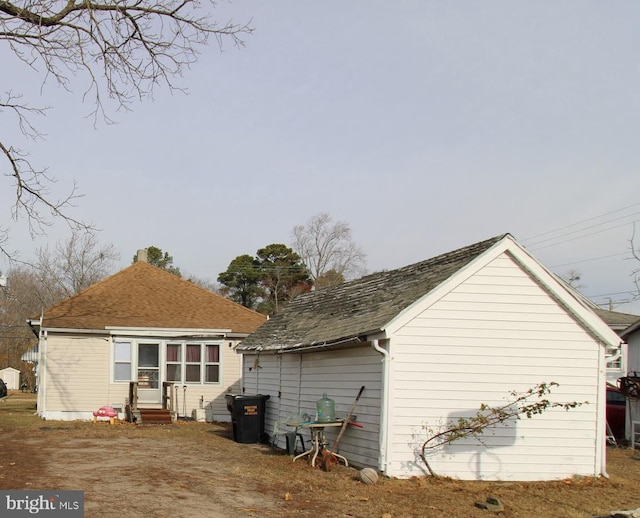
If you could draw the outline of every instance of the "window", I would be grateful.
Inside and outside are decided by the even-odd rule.
[[[167,344],[166,357],[166,381],[181,382],[182,380],[182,348],[181,344]]]
[[[622,370],[623,367],[622,362],[622,352],[620,347],[612,348],[614,347],[607,347],[606,352],[607,369],[612,370]]]
[[[185,345],[185,382],[192,383],[220,383],[220,344],[188,344]]]
[[[131,342],[114,342],[114,381],[131,381]]]
[[[185,379],[186,382],[195,382],[197,383],[201,381],[201,344],[186,344]]]
[[[206,345],[205,372],[205,382],[211,383],[215,383],[219,382],[219,371],[220,367],[219,362],[220,362],[219,358],[220,346],[216,344],[217,345]]]

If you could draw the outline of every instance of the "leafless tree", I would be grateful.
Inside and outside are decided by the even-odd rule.
[[[43,287],[49,291],[49,297],[59,299],[71,296],[85,289],[106,277],[113,271],[115,262],[119,259],[120,255],[112,244],[104,245],[99,245],[95,234],[90,232],[73,232],[72,236],[66,241],[57,243],[53,251],[48,246],[38,250],[38,259],[35,269],[40,277]]]
[[[111,122],[105,102],[115,103],[115,109],[128,109],[132,102],[152,95],[155,87],[164,86],[172,90],[183,90],[175,82],[189,66],[197,60],[200,49],[213,37],[220,47],[226,41],[242,46],[242,36],[252,31],[248,24],[216,23],[198,0],[109,0],[99,3],[88,0],[16,0],[12,1],[0,0],[0,39],[24,65],[42,74],[42,82],[52,81],[71,92],[73,81],[83,81],[83,99],[91,101],[94,124],[99,118]],[[77,229],[91,226],[71,217],[68,212],[78,195],[75,184],[66,195],[56,199],[49,189],[55,180],[45,168],[34,164],[25,150],[20,148],[14,135],[3,135],[0,139],[0,172],[9,178],[15,190],[15,201],[11,214],[13,219],[26,218],[32,235],[44,233],[52,218],[61,217]],[[13,116],[16,126],[27,139],[37,140],[43,137],[32,121],[34,117],[43,116],[50,107],[34,107],[19,93],[10,89],[0,96],[0,113],[4,117]],[[8,226],[0,228],[0,254],[10,259],[15,255],[7,247]],[[5,70],[5,86],[9,76]]]
[[[292,231],[293,243],[292,247],[300,256],[307,267],[314,284],[319,285],[318,280],[322,280],[327,285],[346,279],[365,273],[366,269],[366,254],[353,241],[349,224],[341,221],[334,222],[332,217],[327,213],[317,213],[304,225],[296,225]]]
[[[44,289],[36,272],[32,267],[25,265],[15,266],[7,274],[7,284],[0,288],[0,368],[11,367],[19,369],[22,373],[22,377],[32,388],[35,382],[34,373],[31,367],[20,361],[22,355],[37,343],[37,339],[27,324],[27,319],[40,315],[43,308],[56,301],[48,298],[48,291]]]
[[[577,290],[581,290],[584,286],[581,282],[581,271],[574,269],[570,269],[560,277],[570,286]]]

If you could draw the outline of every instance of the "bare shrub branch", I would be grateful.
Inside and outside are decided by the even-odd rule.
[[[428,456],[435,450],[460,439],[472,437],[482,443],[481,437],[484,432],[498,425],[508,426],[507,421],[515,419],[519,420],[523,417],[531,418],[553,408],[560,408],[566,411],[588,403],[572,402],[568,403],[552,402],[545,397],[551,392],[551,387],[557,387],[559,383],[553,382],[548,383],[541,383],[524,392],[510,391],[510,399],[504,405],[492,407],[483,403],[475,415],[468,418],[462,417],[457,420],[446,423],[441,431],[434,433],[423,443],[420,456],[425,465],[432,476],[437,476],[429,463]]]

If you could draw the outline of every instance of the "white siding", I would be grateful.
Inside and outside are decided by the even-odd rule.
[[[381,356],[369,346],[349,349],[320,352],[292,353],[277,355],[261,353],[258,368],[249,370],[255,363],[255,355],[245,354],[243,381],[245,393],[268,394],[265,430],[271,435],[276,419],[284,420],[289,414],[306,413],[315,418],[316,401],[322,398],[324,392],[335,401],[337,417],[345,417],[354,401],[360,387],[364,385],[365,389],[354,413],[365,428],[349,427],[341,440],[339,450],[354,465],[378,468],[379,445],[380,407],[382,371]],[[333,430],[327,433],[331,444],[338,433]],[[309,445],[309,433],[303,430],[306,444]],[[278,446],[285,447],[282,440]]]
[[[5,383],[8,389],[12,390],[16,390],[20,388],[20,371],[13,368],[10,367],[0,370],[0,377]]]
[[[553,390],[550,399],[560,401],[587,401],[591,403],[569,411],[551,410],[530,419],[523,419],[498,428],[484,437],[485,446],[475,441],[457,441],[430,459],[435,473],[465,479],[529,480],[563,478],[574,474],[599,475],[597,453],[597,406],[599,391],[601,346],[554,300],[506,254],[502,254],[420,313],[391,337],[390,406],[390,442],[387,475],[405,477],[427,473],[419,455],[421,445],[428,435],[427,429],[438,430],[448,421],[474,415],[481,404],[502,405],[512,390],[524,391],[542,382],[556,382],[561,385]]]
[[[628,345],[628,359],[627,357],[628,372],[636,372],[640,373],[640,330],[627,337],[626,341]]]
[[[67,335],[53,335],[49,334],[45,347],[41,347],[40,382],[39,411],[44,419],[61,418],[66,413],[70,419],[86,418],[90,419],[93,411],[102,406],[124,399],[128,387],[120,393],[119,387],[112,387],[110,381],[110,338],[105,336],[92,336],[78,337]]]

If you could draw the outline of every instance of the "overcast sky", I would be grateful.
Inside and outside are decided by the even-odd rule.
[[[458,2],[438,1],[363,1],[240,0],[219,4],[213,14],[223,21],[251,22],[255,30],[239,50],[228,44],[222,53],[215,44],[203,50],[200,60],[181,80],[188,96],[157,89],[154,100],[135,104],[132,112],[115,114],[118,125],[96,127],[85,116],[93,108],[82,100],[82,87],[69,94],[50,81],[41,89],[42,75],[24,68],[3,48],[3,89],[26,93],[31,104],[54,107],[38,124],[48,139],[30,147],[31,158],[58,179],[54,191],[62,193],[76,180],[83,195],[72,215],[94,222],[101,230],[99,241],[113,244],[123,255],[119,267],[127,266],[136,250],[152,244],[170,253],[183,272],[214,281],[235,257],[272,243],[291,244],[291,229],[321,211],[350,224],[354,239],[367,253],[369,271],[401,267],[508,231],[554,272],[580,271],[584,293],[599,302],[628,300],[633,287],[631,273],[640,263],[629,259],[633,222],[639,220],[640,3],[635,1]],[[68,238],[68,229],[60,223],[51,228],[47,239],[30,240],[23,224],[10,222],[12,195],[8,180],[0,180],[1,223],[12,227],[10,247],[29,260],[39,246]],[[0,141],[18,140],[16,127],[5,116],[0,122]],[[640,314],[640,305],[625,304],[616,309]]]

